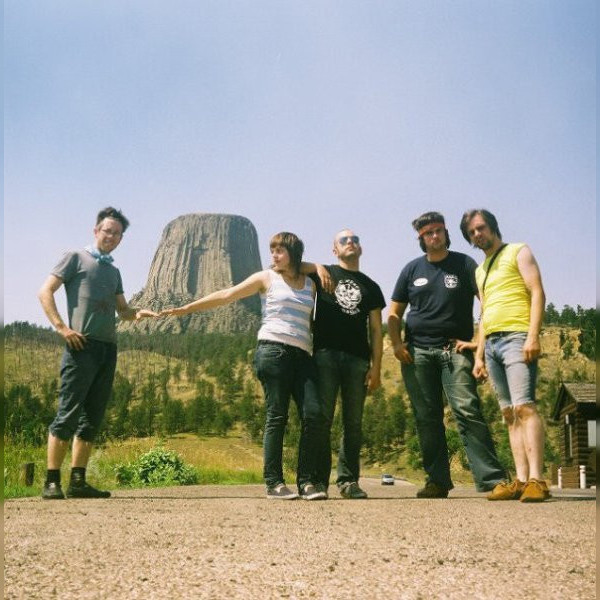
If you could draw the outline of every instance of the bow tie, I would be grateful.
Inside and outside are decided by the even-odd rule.
[[[85,249],[90,255],[96,259],[98,263],[103,263],[110,264],[114,261],[113,257],[109,254],[103,254],[99,252],[97,248],[90,246],[86,246]]]

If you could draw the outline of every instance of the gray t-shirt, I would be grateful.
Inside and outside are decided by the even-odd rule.
[[[51,272],[64,282],[67,298],[69,327],[93,339],[106,342],[116,343],[116,296],[124,293],[119,270],[111,264],[99,262],[86,251],[68,251]]]

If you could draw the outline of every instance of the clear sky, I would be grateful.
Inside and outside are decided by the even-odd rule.
[[[350,227],[362,237],[362,269],[379,283],[388,302],[401,267],[421,253],[409,222],[426,210],[445,213],[454,249],[482,259],[463,239],[458,228],[464,209],[483,206],[496,214],[505,241],[527,241],[539,261],[549,302],[590,307],[596,304],[595,232],[596,112],[596,9],[594,0],[299,0],[102,0],[4,0],[4,320],[47,323],[35,294],[63,251],[91,243],[95,213],[108,204],[121,208],[133,222],[114,258],[122,272],[127,298],[143,287],[164,226],[179,215],[195,212],[240,214],[250,219],[257,229],[263,265],[268,265],[268,239],[276,232],[289,229],[304,239],[307,259],[332,263],[332,239],[337,230]]]

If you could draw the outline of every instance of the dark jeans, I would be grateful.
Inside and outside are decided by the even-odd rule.
[[[73,350],[67,347],[64,350],[61,367],[61,382],[57,415],[49,427],[50,433],[59,439],[67,441],[74,435],[83,440],[92,442],[102,421],[112,388],[117,360],[117,348],[115,344],[88,339],[82,350]]]
[[[319,393],[323,404],[325,429],[324,443],[320,450],[317,465],[317,482],[328,486],[331,469],[331,445],[330,434],[339,390],[341,389],[341,399],[343,430],[343,436],[340,443],[337,468],[337,485],[349,482],[357,482],[360,474],[360,452],[362,441],[362,420],[366,391],[365,379],[369,366],[369,361],[342,351],[326,349],[320,349],[315,354],[318,376]]]
[[[255,355],[254,364],[256,374],[263,387],[266,405],[266,421],[264,435],[264,476],[267,487],[271,487],[284,482],[282,459],[284,434],[287,422],[290,397],[294,399],[300,416],[301,426],[297,471],[297,484],[299,489],[308,482],[314,483],[316,454],[318,448],[322,441],[323,422],[322,409],[316,385],[316,371],[312,357],[305,351],[290,345],[278,343],[259,341]]]
[[[476,382],[472,374],[473,354],[469,350],[459,354],[453,350],[446,352],[441,349],[421,349],[410,345],[409,349],[414,360],[413,364],[402,364],[401,368],[406,388],[410,398],[415,418],[427,480],[452,490],[448,452],[445,434],[442,392],[444,392],[457,422],[459,433],[464,444],[470,468],[478,491],[486,491],[507,477],[497,457],[491,435],[482,413],[481,402],[477,392]]]

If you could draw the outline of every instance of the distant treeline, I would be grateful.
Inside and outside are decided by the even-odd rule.
[[[559,312],[551,302],[546,308],[544,323],[546,325],[550,325],[576,328],[580,330],[578,337],[579,347],[578,351],[591,360],[595,360],[596,344],[596,330],[598,314],[595,308],[585,309],[578,304],[575,309],[568,305],[564,305],[562,311]],[[568,341],[563,333],[561,337],[561,346],[567,345],[567,350],[566,355],[569,352]]]
[[[119,350],[140,352],[139,361],[148,360],[145,351],[178,359],[157,370],[142,370],[142,377],[134,379],[127,373],[117,373],[99,441],[191,432],[200,435],[225,435],[235,428],[244,431],[254,441],[261,443],[264,427],[265,409],[260,386],[250,372],[257,338],[251,334],[232,335],[192,333],[183,335],[161,334],[145,335],[119,334]],[[364,458],[369,462],[386,462],[404,454],[410,467],[419,468],[420,456],[413,415],[401,381],[392,395],[381,389],[367,399],[363,420]],[[56,410],[59,380],[55,376],[39,382],[36,389],[19,381],[3,391],[3,416],[4,438],[6,442],[44,445],[48,428]],[[565,357],[575,352],[568,329],[579,328],[580,352],[593,359],[595,355],[596,309],[564,307],[559,313],[551,303],[547,308],[546,324],[560,327],[560,344]],[[61,346],[63,341],[53,330],[24,322],[16,322],[3,327],[5,339],[36,346]],[[508,467],[511,463],[510,448],[495,396],[482,388],[482,403],[502,461]],[[540,409],[547,419],[558,389],[560,373],[542,373],[538,381]],[[295,410],[291,409],[284,460],[293,468],[300,432]],[[468,466],[455,422],[450,418],[447,429],[449,451],[463,467]],[[338,409],[333,426],[332,444],[335,452],[341,433],[340,413]],[[557,452],[548,438],[545,460],[551,463]],[[185,378],[187,393],[184,399],[173,395]]]
[[[144,350],[200,364],[207,362],[227,362],[243,360],[256,345],[256,335],[252,333],[235,334],[236,344],[231,344],[232,335],[213,333],[188,332],[184,335],[176,335],[165,333],[155,333],[151,335],[127,333],[118,333],[118,339],[120,350]],[[579,351],[588,358],[595,359],[596,332],[598,313],[595,308],[583,308],[580,304],[574,308],[565,304],[560,312],[553,303],[549,303],[546,308],[544,322],[548,326],[576,328],[580,330],[578,339],[580,346]],[[63,340],[50,328],[19,321],[6,325],[3,329],[4,336],[39,342],[45,344],[60,344]]]

